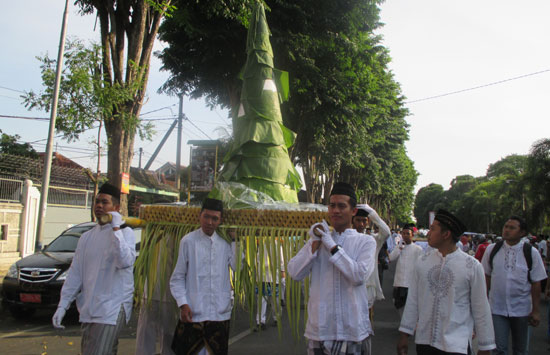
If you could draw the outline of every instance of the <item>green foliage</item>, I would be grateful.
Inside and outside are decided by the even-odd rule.
[[[431,184],[420,189],[416,196],[414,213],[419,225],[426,227],[428,223],[428,212],[443,208],[448,209],[464,222],[470,231],[500,234],[503,224],[510,215],[518,215],[523,216],[531,227],[529,232],[540,233],[549,220],[550,206],[550,140],[544,139],[533,143],[530,155],[511,155],[489,165],[486,176],[478,177],[467,175],[458,176],[452,180],[450,190],[444,191],[441,185]]]
[[[64,55],[64,65],[61,78],[57,111],[56,129],[64,134],[64,138],[70,141],[78,140],[80,134],[90,128],[99,120],[110,121],[120,120],[124,128],[130,130],[139,125],[139,131],[142,138],[150,138],[153,132],[150,123],[140,125],[139,118],[121,109],[127,102],[132,100],[134,92],[144,84],[140,82],[132,82],[129,86],[118,83],[111,85],[105,82],[101,64],[102,62],[101,50],[98,44],[85,45],[80,39],[69,39],[66,44]],[[29,109],[40,109],[47,112],[51,110],[55,81],[57,62],[46,55],[37,58],[41,63],[41,74],[44,87],[42,92],[36,93],[32,90],[23,96],[25,106]]]
[[[378,1],[352,0],[340,1],[314,0],[288,1],[265,1],[269,10],[266,15],[271,32],[275,66],[289,72],[290,100],[281,106],[284,124],[298,134],[295,144],[290,152],[294,162],[302,166],[309,202],[321,202],[323,192],[329,190],[336,179],[351,181],[362,193],[362,197],[380,211],[384,217],[402,221],[409,220],[417,174],[404,148],[404,143],[408,138],[407,125],[404,119],[408,114],[398,85],[387,67],[390,57],[374,31],[380,26]],[[179,1],[174,16],[165,21],[160,31],[160,38],[171,45],[160,54],[165,70],[171,71],[171,76],[162,89],[169,92],[182,90],[194,97],[205,97],[210,104],[235,108],[240,96],[239,73],[245,61],[245,23],[236,16],[244,7],[248,9],[253,1],[230,1],[224,13],[213,11],[211,6],[228,3],[213,0],[199,3]]]
[[[4,134],[0,128],[0,135],[1,133],[0,142],[0,153],[13,155],[24,156],[37,159],[39,157],[38,154],[32,146],[28,143],[16,143],[21,137],[18,135],[9,135],[5,133]]]
[[[437,209],[447,207],[443,205],[444,197],[444,190],[441,185],[433,183],[421,188],[417,193],[415,200],[414,215],[417,221],[417,226],[427,228],[429,225],[429,212],[433,211],[437,211]]]

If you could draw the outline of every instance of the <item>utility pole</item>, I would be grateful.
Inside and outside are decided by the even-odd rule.
[[[181,185],[180,179],[181,171],[180,173],[181,165],[181,151],[182,131],[183,109],[183,94],[179,94],[179,108],[178,121],[177,144],[176,169],[176,187],[179,193]],[[179,200],[179,194],[178,196],[178,202]]]
[[[43,173],[42,189],[39,208],[38,221],[36,234],[35,251],[40,251],[42,248],[44,221],[46,213],[47,201],[51,170],[53,145],[54,139],[55,125],[60,84],[63,61],[65,37],[66,37],[66,28],[68,16],[68,12],[69,0],[66,0],[62,23],[62,28],[60,37],[60,41],[58,53],[56,73],[56,78],[53,95],[48,138]]]
[[[142,163],[142,159],[143,149],[141,146],[139,149],[139,169],[141,169]]]
[[[156,149],[155,151],[149,160],[146,164],[144,168],[146,170],[148,170],[158,154],[162,148],[164,144],[170,135],[172,131],[175,127],[178,121],[179,120],[175,119]]]

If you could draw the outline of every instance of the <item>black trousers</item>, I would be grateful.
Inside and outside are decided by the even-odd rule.
[[[441,350],[431,346],[423,344],[416,344],[416,349],[417,355],[465,355],[467,354],[445,352]],[[469,345],[467,355],[471,355],[471,351]]]

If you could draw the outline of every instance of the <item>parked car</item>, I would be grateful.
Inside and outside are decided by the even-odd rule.
[[[8,308],[14,317],[19,318],[29,317],[38,309],[48,309],[55,310],[59,302],[61,289],[66,278],[79,239],[82,234],[95,226],[97,222],[87,222],[68,228],[41,251],[23,258],[12,265],[3,281],[2,288],[2,306]],[[140,240],[141,230],[135,230],[136,240]],[[74,301],[70,308],[75,308]],[[140,248],[138,242],[136,249]]]

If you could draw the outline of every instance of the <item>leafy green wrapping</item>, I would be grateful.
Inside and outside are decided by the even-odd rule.
[[[230,149],[224,159],[224,167],[220,176],[221,181],[241,183],[260,192],[266,193],[277,201],[298,202],[297,193],[302,185],[300,177],[288,155],[288,149],[294,142],[296,134],[283,125],[280,107],[281,102],[288,99],[289,88],[288,83],[288,73],[273,69],[273,53],[269,39],[270,34],[266,20],[263,5],[258,3],[252,15],[247,38],[247,60],[242,73],[243,85],[240,106],[233,109],[234,140]],[[216,189],[211,192],[211,197],[223,198]]]
[[[243,258],[237,258],[236,271],[232,272],[231,282],[233,287],[236,306],[248,311],[250,328],[255,327],[255,319],[260,310],[259,297],[267,296],[273,311],[273,318],[277,322],[280,337],[282,333],[282,315],[281,300],[285,298],[288,321],[295,339],[300,339],[307,319],[307,310],[301,315],[301,309],[307,302],[309,295],[309,277],[301,281],[293,281],[287,274],[287,263],[306,243],[308,230],[304,228],[273,227],[221,225],[217,230],[221,237],[230,243],[229,230],[235,232],[236,244],[236,253]],[[154,289],[161,295],[169,294],[169,280],[178,259],[179,245],[183,237],[200,226],[196,224],[184,224],[164,222],[149,222],[142,236],[142,248],[135,264],[135,304],[140,307],[150,307]],[[262,283],[266,274],[270,274],[272,290],[279,279],[286,276],[286,288],[277,293],[272,291],[271,296],[263,294]]]

